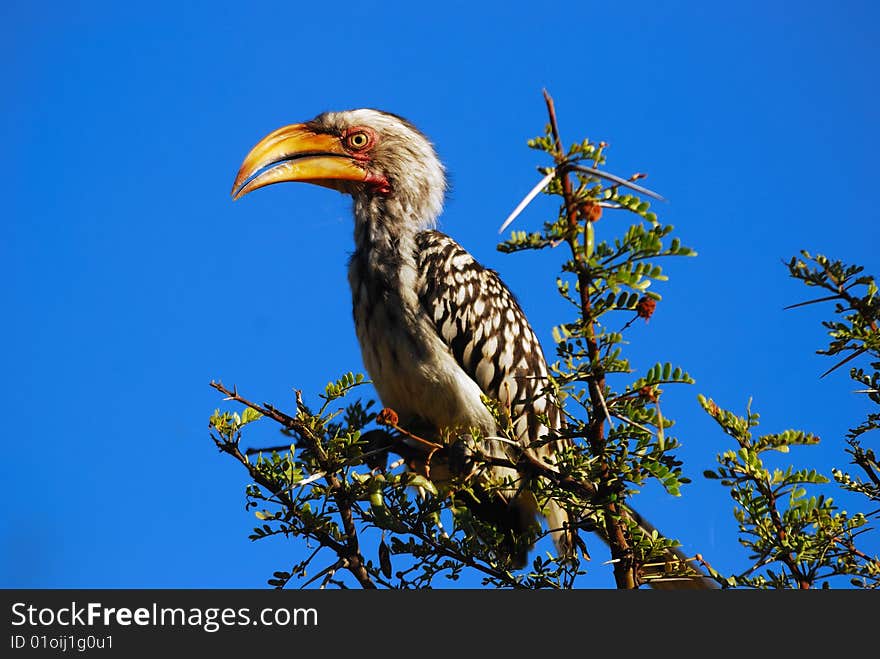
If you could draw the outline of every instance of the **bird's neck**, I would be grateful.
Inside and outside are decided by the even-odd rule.
[[[397,272],[402,266],[415,266],[416,256],[416,235],[421,231],[433,227],[434,219],[426,220],[420,217],[419,209],[414,208],[394,198],[383,198],[372,197],[361,199],[355,198],[355,228],[354,235],[356,250],[353,258],[361,262],[362,267],[371,273],[379,274]]]

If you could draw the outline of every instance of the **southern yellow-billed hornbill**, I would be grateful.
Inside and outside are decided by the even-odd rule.
[[[451,238],[434,230],[447,188],[444,169],[428,139],[410,123],[396,115],[370,109],[325,113],[306,123],[283,127],[266,136],[247,155],[235,180],[232,193],[235,199],[259,188],[282,181],[303,181],[329,187],[353,196],[356,247],[348,265],[354,317],[364,363],[384,406],[398,413],[400,427],[430,438],[469,436],[475,428],[482,438],[481,451],[488,456],[518,460],[514,452],[548,434],[546,423],[557,428],[561,419],[548,388],[548,371],[540,344],[516,300],[495,272],[485,268]],[[483,472],[483,479],[508,480],[509,486],[495,489],[472,508],[476,514],[502,527],[513,565],[524,565],[529,545],[521,543],[543,515],[561,553],[573,550],[566,530],[567,514],[555,501],[543,502],[542,509],[511,467],[495,466]],[[503,441],[482,396],[508,404],[519,448]],[[556,442],[527,450],[535,459],[552,464]]]

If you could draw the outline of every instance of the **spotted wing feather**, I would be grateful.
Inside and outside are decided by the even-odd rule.
[[[542,349],[520,305],[495,271],[485,268],[451,238],[437,231],[426,231],[419,234],[417,240],[420,270],[419,295],[420,302],[458,364],[478,385],[485,395],[510,406],[518,439],[525,443],[537,440],[547,430],[538,418],[542,415],[550,416],[553,427],[558,426],[558,412],[547,396],[548,372]]]

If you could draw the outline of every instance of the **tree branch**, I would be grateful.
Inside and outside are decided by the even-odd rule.
[[[316,536],[317,540],[332,549],[345,563],[344,567],[349,571],[363,588],[372,589],[377,588],[365,566],[365,562],[359,550],[358,536],[353,520],[351,505],[344,493],[344,489],[335,472],[335,466],[330,463],[323,448],[308,426],[303,422],[280,411],[269,405],[259,405],[240,396],[235,389],[229,390],[222,383],[213,381],[209,385],[226,395],[228,400],[233,400],[253,409],[274,420],[286,428],[295,432],[305,441],[318,459],[342,521],[346,542],[342,544],[323,532]],[[237,446],[223,443],[219,447],[246,465],[252,478],[270,491],[282,501],[288,510],[295,510],[294,503],[286,492],[264,477],[244,457]],[[297,404],[301,407],[301,396],[297,391]]]
[[[548,92],[543,90],[555,146],[554,157],[563,192],[568,228],[567,240],[571,249],[576,266],[582,318],[586,326],[586,340],[590,363],[598,367],[600,358],[598,343],[596,339],[590,296],[591,278],[582,250],[577,241],[579,210],[574,199],[571,181],[565,168],[565,152],[562,145],[553,101]],[[620,521],[621,511],[617,503],[607,503],[603,505],[606,536],[614,563],[614,572],[617,588],[632,589],[637,587],[634,567],[633,554]],[[604,458],[605,448],[605,420],[602,394],[605,384],[605,373],[600,371],[588,383],[594,419],[590,427],[589,442],[593,453],[599,461],[599,494],[604,498],[614,494],[613,477],[610,467]]]

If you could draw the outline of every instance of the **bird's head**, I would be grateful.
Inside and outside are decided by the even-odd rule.
[[[354,198],[356,210],[394,209],[392,214],[422,227],[432,226],[441,210],[446,190],[445,172],[429,140],[408,121],[395,115],[372,109],[360,109],[348,111],[324,113],[307,122],[279,128],[262,139],[247,155],[239,170],[232,188],[232,197],[237,199],[254,190],[279,182],[298,181],[325,186],[349,194]]]

